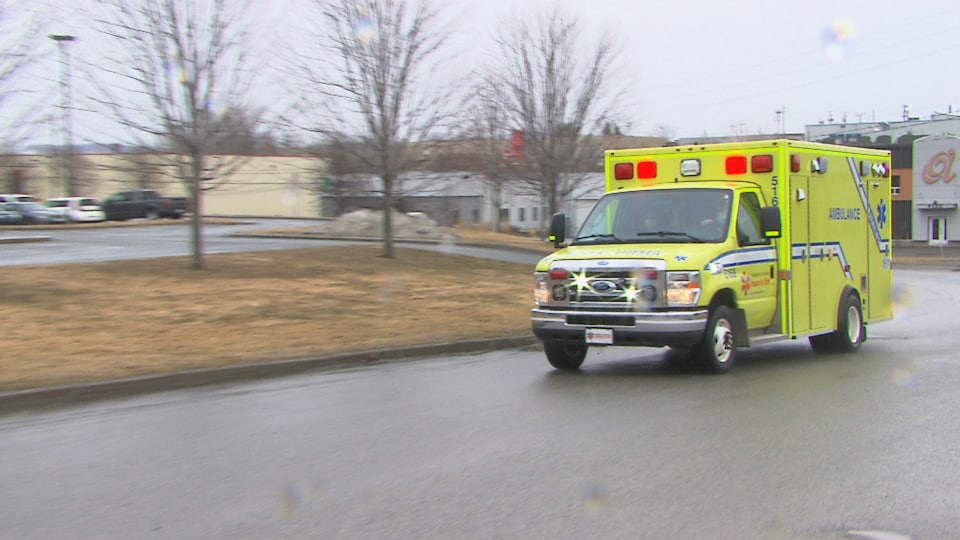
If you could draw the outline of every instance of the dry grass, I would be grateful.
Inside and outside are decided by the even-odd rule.
[[[396,259],[383,259],[380,245],[207,255],[208,271],[191,272],[184,257],[68,265],[0,268],[0,325],[5,330],[0,363],[0,391],[238,363],[261,362],[333,353],[466,339],[528,335],[532,267],[419,250],[397,249]]]

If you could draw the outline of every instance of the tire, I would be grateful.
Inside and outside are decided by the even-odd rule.
[[[839,304],[837,322],[837,330],[828,334],[808,337],[810,344],[814,351],[821,354],[838,353],[852,353],[857,351],[865,339],[866,333],[864,325],[860,301],[856,294],[848,293]]]
[[[585,359],[588,348],[587,344],[579,343],[560,343],[544,342],[544,351],[551,366],[559,370],[568,371],[575,371],[579,369]]]
[[[154,209],[148,209],[145,215],[145,219],[152,221],[159,219],[159,213]]]
[[[719,374],[728,372],[734,364],[736,359],[736,353],[734,327],[730,310],[726,306],[720,305],[714,309],[709,318],[703,338],[693,351],[696,359],[703,370],[708,373]]]
[[[836,350],[842,353],[853,353],[859,349],[865,338],[866,334],[863,319],[861,303],[858,297],[852,293],[847,295],[840,305],[837,330],[834,335]]]

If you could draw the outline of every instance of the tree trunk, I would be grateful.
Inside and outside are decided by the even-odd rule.
[[[383,180],[384,187],[383,208],[383,248],[382,257],[394,259],[392,231],[392,201],[393,197],[392,188],[392,177],[385,177]]]
[[[501,231],[500,208],[502,204],[502,186],[496,185],[491,187],[492,223],[492,228],[493,232],[500,233]]]
[[[192,208],[191,229],[191,250],[192,254],[190,270],[201,270],[205,267],[203,258],[202,233],[201,178],[201,156],[195,155],[191,157],[192,161],[192,177],[190,183],[190,200]]]

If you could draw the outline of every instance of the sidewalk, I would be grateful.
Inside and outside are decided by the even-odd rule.
[[[942,246],[932,246],[925,242],[918,242],[907,240],[894,240],[892,248],[894,264],[894,268],[899,267],[915,268],[920,267],[941,268],[960,269],[960,243],[952,243]]]

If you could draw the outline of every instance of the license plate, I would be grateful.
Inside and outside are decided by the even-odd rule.
[[[612,345],[614,341],[613,329],[595,328],[585,328],[585,340],[587,344],[602,345]]]

